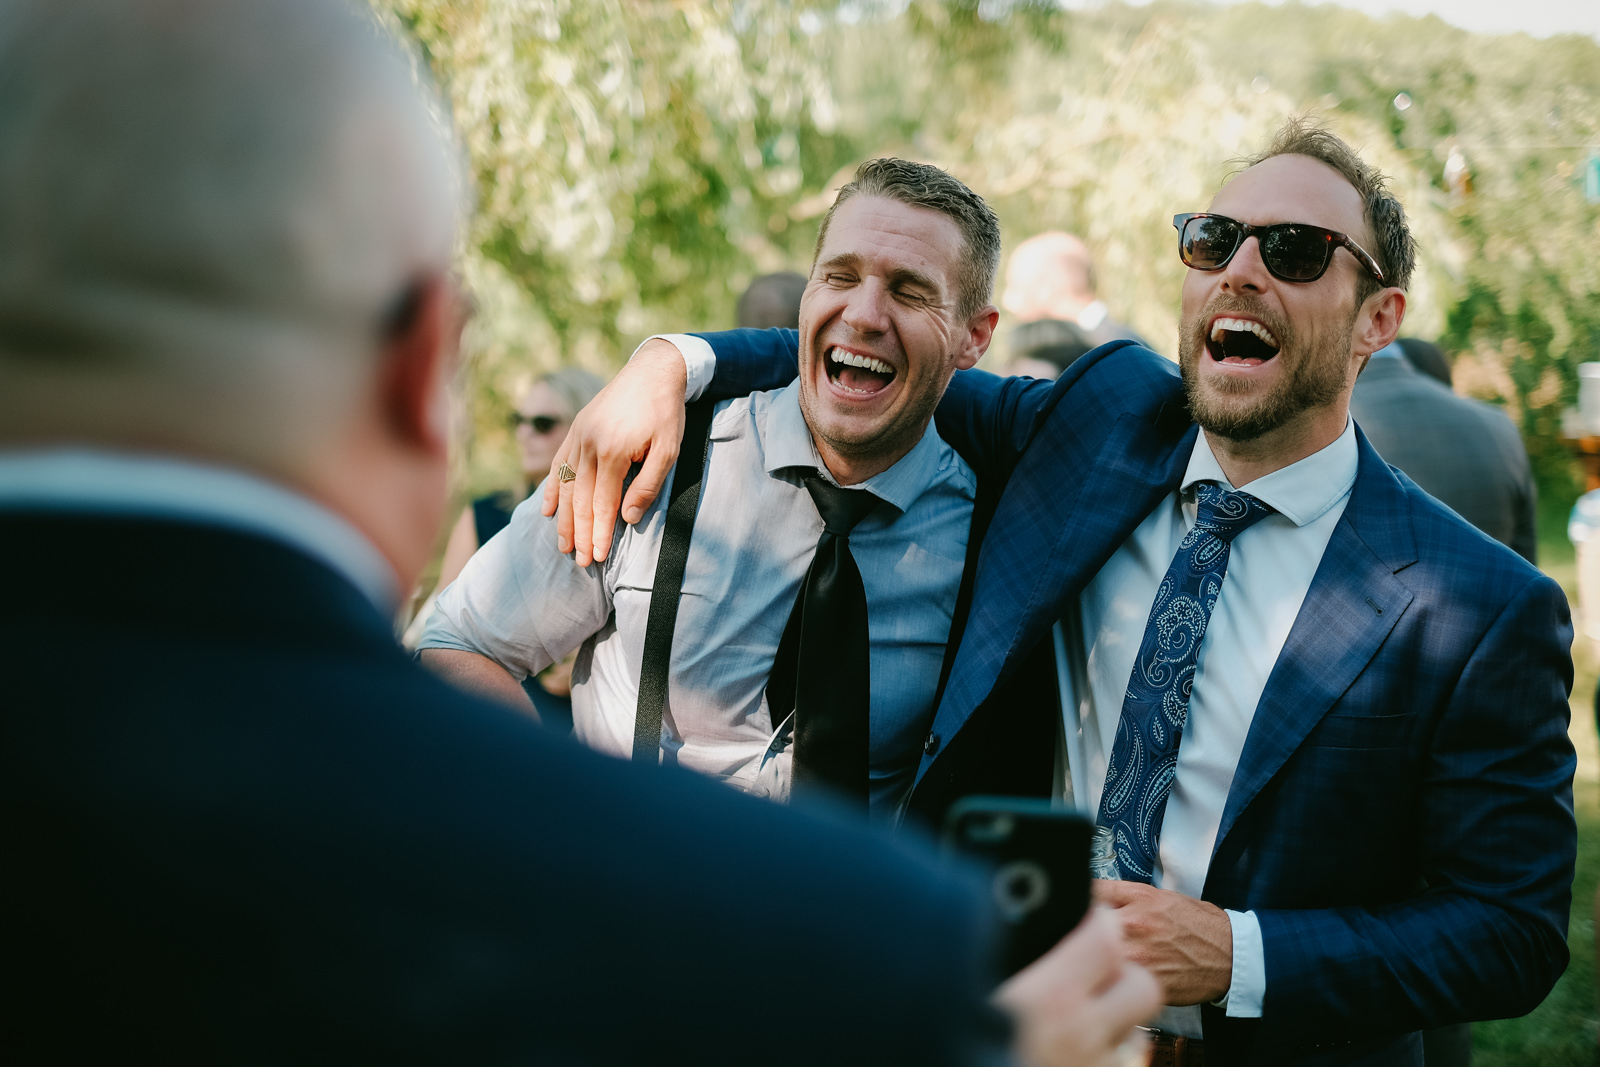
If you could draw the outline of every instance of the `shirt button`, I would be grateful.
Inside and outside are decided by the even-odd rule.
[[[933,755],[938,751],[941,741],[939,734],[931,731],[925,740],[924,747],[924,753],[928,755]]]

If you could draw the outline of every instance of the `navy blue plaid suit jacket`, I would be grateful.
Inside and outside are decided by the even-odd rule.
[[[1570,789],[1576,759],[1567,736],[1571,625],[1564,596],[1554,582],[1445,508],[1380,458],[1358,431],[1359,468],[1352,494],[1259,705],[1226,804],[1203,896],[1222,907],[1256,910],[1264,938],[1267,988],[1261,1020],[1234,1020],[1205,1008],[1208,1063],[1420,1064],[1420,1028],[1525,1013],[1543,999],[1567,963],[1565,937],[1576,846]],[[1049,627],[1150,511],[1179,484],[1195,439],[1174,364],[1140,347],[1119,342],[1082,357],[1055,383],[958,372],[937,416],[939,430],[976,468],[994,511],[958,620],[964,619],[913,794],[912,810],[935,817],[960,794],[983,791],[1041,794],[1049,785],[1037,749],[1049,745],[1037,708],[1057,714],[1048,665]],[[768,387],[793,375],[794,334],[750,331],[708,336],[719,356],[717,391]]]

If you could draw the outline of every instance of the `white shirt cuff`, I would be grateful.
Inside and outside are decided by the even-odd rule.
[[[699,399],[709,384],[715,372],[716,357],[709,343],[701,338],[686,334],[657,334],[646,340],[661,339],[676,347],[685,362],[687,375],[685,402],[691,402]]]
[[[1225,1009],[1226,1016],[1240,1018],[1258,1018],[1262,1016],[1265,985],[1263,941],[1258,919],[1253,912],[1238,912],[1226,909],[1232,933],[1232,983],[1227,995],[1212,1004]]]

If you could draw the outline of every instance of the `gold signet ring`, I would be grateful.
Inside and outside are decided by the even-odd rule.
[[[563,483],[567,483],[576,479],[577,475],[576,471],[572,468],[567,463],[563,462],[557,470],[557,478]]]

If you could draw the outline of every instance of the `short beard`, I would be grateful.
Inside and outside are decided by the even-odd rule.
[[[1304,411],[1334,403],[1344,392],[1357,306],[1341,334],[1324,339],[1312,351],[1301,353],[1286,377],[1276,388],[1251,405],[1229,405],[1202,393],[1198,376],[1199,360],[1211,358],[1203,331],[1218,313],[1238,312],[1261,320],[1281,343],[1280,355],[1295,344],[1295,332],[1281,317],[1268,315],[1253,303],[1236,299],[1213,300],[1192,322],[1185,323],[1180,333],[1180,368],[1190,415],[1210,436],[1239,443],[1252,442],[1282,427]]]

